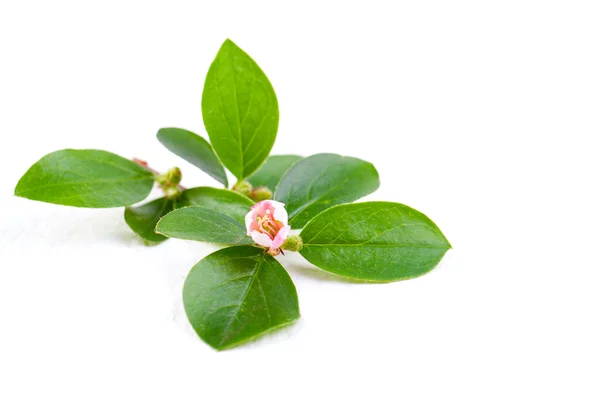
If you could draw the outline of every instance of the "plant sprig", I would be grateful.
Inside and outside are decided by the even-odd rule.
[[[202,117],[211,142],[190,131],[178,128],[161,128],[156,137],[167,149],[199,168],[225,187],[196,187],[187,189],[181,185],[182,173],[177,166],[161,174],[139,159],[130,160],[102,150],[60,150],[44,156],[25,173],[15,188],[15,195],[33,200],[69,206],[94,208],[125,207],[124,218],[129,227],[147,244],[159,244],[169,237],[222,244],[226,247],[207,256],[191,269],[183,287],[183,300],[188,319],[200,338],[215,349],[225,349],[297,320],[300,316],[296,289],[285,269],[274,256],[295,250],[317,267],[334,274],[371,282],[387,282],[418,277],[432,270],[451,246],[438,227],[425,215],[403,204],[388,202],[351,203],[375,191],[380,185],[378,172],[371,163],[356,158],[330,154],[317,154],[305,158],[295,155],[269,155],[277,134],[279,115],[277,97],[267,77],[254,60],[230,40],[225,40],[209,69],[202,96]],[[147,197],[155,184],[162,189],[165,196],[140,205],[135,205]],[[225,167],[238,179],[230,188]],[[290,229],[302,229],[298,235],[290,235]]]

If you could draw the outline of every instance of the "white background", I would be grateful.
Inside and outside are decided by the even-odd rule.
[[[0,399],[84,399],[357,398],[380,399],[600,399],[600,265],[598,136],[600,132],[600,12],[597,1],[537,1],[295,2],[82,2],[2,0],[0,8],[0,240]],[[294,255],[281,259],[298,288],[302,318],[295,326],[226,352],[216,352],[195,336],[183,312],[180,290],[190,267],[217,247],[175,240],[146,249],[123,222],[122,209],[90,210],[55,206],[12,197],[14,186],[26,169],[45,154],[63,148],[96,148],[148,160],[155,169],[182,166],[185,186],[218,185],[214,180],[165,150],[154,137],[158,128],[177,125],[205,135],[200,110],[201,90],[209,64],[227,36],[249,53],[267,73],[278,95],[282,119],[273,154],[334,152],[375,162],[383,185],[370,199],[398,201],[423,211],[439,225],[454,247],[432,273],[414,280],[389,284],[353,284],[314,268]]]

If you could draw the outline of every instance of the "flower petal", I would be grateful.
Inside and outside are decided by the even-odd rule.
[[[278,206],[284,207],[285,205],[285,204],[275,200],[264,200],[270,203],[271,205],[272,206],[276,208]]]
[[[288,236],[292,226],[286,225],[285,226],[281,228],[277,234],[272,242],[271,249],[277,249],[284,243]]]
[[[258,203],[256,203],[257,208],[256,206],[255,212],[260,216],[264,216],[267,210],[272,210],[273,208],[269,201],[265,200]]]
[[[272,201],[274,210],[273,216],[275,220],[280,222],[284,225],[288,225],[288,214],[284,207],[284,204],[276,201]]]
[[[273,243],[269,236],[263,233],[256,231],[251,231],[251,236],[254,241],[261,246],[266,247],[271,247]]]
[[[249,236],[251,235],[252,229],[251,227],[253,222],[255,218],[254,216],[254,212],[252,209],[246,214],[245,219],[245,223],[247,230],[247,235]]]

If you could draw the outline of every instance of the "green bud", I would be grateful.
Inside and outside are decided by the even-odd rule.
[[[272,199],[273,194],[267,187],[263,186],[257,188],[252,191],[250,196],[254,201],[258,202],[264,200]]]
[[[233,191],[237,192],[245,196],[250,197],[251,197],[252,189],[252,185],[248,182],[244,180],[240,181],[239,181],[233,186]]]
[[[181,187],[178,186],[181,180],[182,176],[181,170],[177,167],[172,167],[174,168],[169,169],[166,173],[155,176],[155,180],[160,187],[163,191],[168,199],[175,199],[179,197],[181,193]]]
[[[170,187],[171,186],[175,186],[179,184],[181,182],[182,176],[181,170],[177,167],[172,167],[166,174],[166,179]]]
[[[292,251],[296,252],[301,250],[303,246],[302,238],[300,236],[294,235],[290,235],[292,236],[288,236],[284,243],[281,245],[281,249],[286,250]]]
[[[172,187],[176,186],[180,183],[182,176],[181,170],[177,167],[172,167],[174,168],[169,169],[166,173],[155,176],[155,181],[161,186]]]

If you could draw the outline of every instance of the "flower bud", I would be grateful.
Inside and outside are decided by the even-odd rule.
[[[293,236],[288,236],[287,238],[281,246],[281,249],[286,250],[297,252],[301,250],[303,246],[303,242],[301,237],[296,235],[291,235]]]
[[[234,186],[232,190],[241,194],[245,196],[250,197],[252,190],[252,185],[248,182],[244,180],[240,181],[238,181]]]
[[[259,201],[272,199],[273,194],[267,187],[263,186],[262,186],[252,190],[250,197],[254,200],[258,202]]]
[[[178,186],[181,180],[182,176],[181,170],[177,167],[172,167],[174,168],[169,169],[166,173],[155,176],[155,180],[163,191],[168,199],[176,199],[181,193],[181,187]]]
[[[181,170],[177,167],[172,167],[166,174],[166,179],[168,183],[170,186],[174,186],[178,185],[181,181],[182,175]]]

